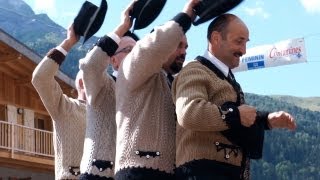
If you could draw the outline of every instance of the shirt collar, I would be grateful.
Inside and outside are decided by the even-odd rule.
[[[78,99],[79,102],[83,104],[86,104],[86,101],[81,99]]]
[[[207,50],[206,50],[203,56],[204,57],[207,59],[219,69],[227,78],[229,71],[229,70],[228,66],[227,66],[213,55],[212,53]]]
[[[161,69],[161,71],[167,78],[168,73],[163,69]]]
[[[117,78],[118,74],[118,71],[114,70],[112,74],[113,76]]]

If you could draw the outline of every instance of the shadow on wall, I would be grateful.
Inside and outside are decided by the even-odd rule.
[[[29,170],[25,170],[10,168],[0,167],[0,180],[42,180],[46,179],[47,180],[54,180],[54,173],[44,173],[36,172]]]
[[[12,177],[8,177],[8,180],[32,180],[32,178],[31,177],[23,178]],[[1,177],[0,178],[0,179],[1,180],[6,180]]]

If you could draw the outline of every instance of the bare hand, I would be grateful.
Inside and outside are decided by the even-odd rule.
[[[115,33],[120,37],[121,37],[131,28],[132,24],[130,17],[130,11],[132,11],[134,3],[138,0],[133,0],[122,13],[121,16],[121,21],[118,27],[116,28]]]
[[[196,16],[193,10],[196,5],[201,1],[199,0],[189,0],[185,5],[183,11],[185,13],[189,15],[190,18],[191,16],[192,21],[194,20]]]
[[[68,32],[67,37],[68,41],[73,45],[77,43],[79,41],[80,37],[80,36],[75,34],[74,28],[74,24],[71,24],[68,28]]]
[[[252,106],[246,105],[245,104],[240,106],[239,105],[238,109],[240,113],[241,124],[246,127],[250,127],[251,126],[255,123],[256,117],[256,108]]]
[[[294,119],[293,116],[288,113],[283,111],[278,111],[280,112],[274,112],[269,114],[268,117],[268,121],[270,126],[272,126],[269,128],[286,128],[292,130],[296,129],[296,127],[297,127]]]
[[[59,46],[63,47],[62,48],[68,52],[69,52],[74,45],[79,41],[80,37],[80,36],[75,34],[74,30],[73,26],[74,27],[72,23],[68,28],[67,37]]]

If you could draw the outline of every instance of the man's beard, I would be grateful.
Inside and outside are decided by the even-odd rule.
[[[180,63],[181,61],[184,62],[185,58],[185,55],[180,55],[182,56],[177,57],[172,63],[170,66],[170,70],[171,70],[173,74],[175,74],[179,73],[183,66],[183,63]]]

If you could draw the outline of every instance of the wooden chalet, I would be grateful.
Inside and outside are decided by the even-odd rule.
[[[43,58],[2,30],[0,28],[0,179],[13,178],[31,178],[31,173],[44,173],[54,177],[54,159],[52,127],[51,119],[47,112],[31,82],[32,74],[36,66]],[[76,92],[73,80],[60,71],[56,77],[65,94],[76,98]]]

